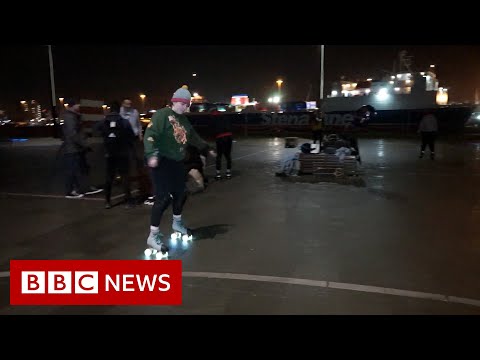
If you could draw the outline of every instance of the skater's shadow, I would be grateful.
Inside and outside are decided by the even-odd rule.
[[[232,225],[228,224],[214,224],[216,225],[211,225],[197,228],[192,230],[194,236],[194,240],[196,241],[206,239],[214,239],[217,235],[226,233],[231,229]]]

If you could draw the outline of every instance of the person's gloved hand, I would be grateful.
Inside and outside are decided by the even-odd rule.
[[[149,167],[150,167],[154,168],[158,166],[158,158],[159,157],[153,156],[149,158],[147,162]]]
[[[217,154],[213,149],[209,151],[209,155],[213,157],[216,157],[217,155]]]

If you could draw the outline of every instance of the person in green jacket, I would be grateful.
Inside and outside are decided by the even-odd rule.
[[[215,151],[200,137],[184,114],[189,108],[192,96],[185,85],[175,91],[171,99],[172,106],[162,108],[154,114],[144,133],[144,150],[147,163],[151,170],[155,195],[155,202],[151,210],[150,225],[150,232],[146,242],[149,248],[162,253],[164,255],[168,253],[168,247],[164,240],[164,236],[159,229],[162,216],[167,207],[172,203],[173,219],[172,228],[174,233],[191,238],[191,233],[185,226],[182,219],[182,212],[186,197],[186,173],[184,164],[185,152],[187,145],[191,145],[202,151],[207,151],[212,156],[216,156]]]

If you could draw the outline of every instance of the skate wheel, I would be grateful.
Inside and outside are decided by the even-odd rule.
[[[145,249],[144,254],[147,258],[148,257],[152,255],[152,250],[148,248],[149,249]]]
[[[176,240],[177,238],[177,237],[176,233],[172,233],[171,236],[171,240]]]
[[[167,258],[168,256],[168,252],[167,252],[164,254],[160,252],[159,251],[156,255],[156,259],[159,260],[164,259],[162,258]]]
[[[193,235],[188,235],[186,234],[182,236],[182,240],[185,242],[189,241],[193,241]]]

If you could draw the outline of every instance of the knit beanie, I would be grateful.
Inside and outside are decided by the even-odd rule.
[[[191,94],[188,90],[188,86],[184,85],[183,86],[175,91],[171,99],[172,102],[181,102],[190,105],[191,99]]]

